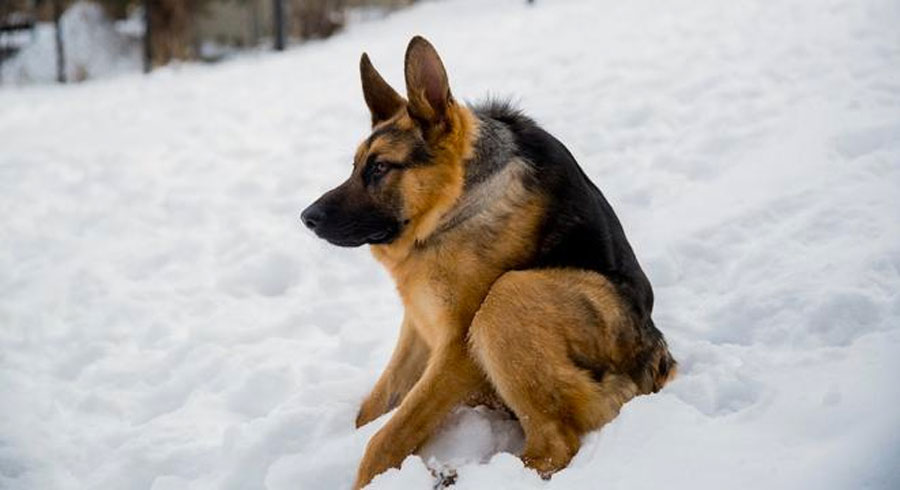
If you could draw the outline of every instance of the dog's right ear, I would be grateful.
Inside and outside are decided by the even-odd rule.
[[[454,103],[450,90],[447,74],[443,64],[436,50],[427,40],[420,36],[414,36],[408,46],[405,58],[405,74],[409,104],[408,108],[411,116],[426,128],[432,128],[439,127],[447,122],[450,108]]]
[[[363,53],[360,62],[360,73],[364,97],[371,114],[373,127],[379,123],[390,118],[406,106],[406,102],[380,75],[375,69],[366,53]]]

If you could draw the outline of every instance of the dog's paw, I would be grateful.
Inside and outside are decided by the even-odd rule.
[[[387,396],[379,394],[373,393],[365,400],[361,406],[356,419],[356,428],[361,427],[376,419],[394,408],[397,404],[398,395],[394,393]]]

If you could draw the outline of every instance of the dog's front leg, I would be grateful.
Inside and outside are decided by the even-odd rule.
[[[409,320],[404,318],[396,347],[388,364],[372,391],[361,406],[356,421],[356,427],[358,428],[377,418],[399,405],[421,376],[427,363],[429,355],[429,349]]]
[[[435,349],[421,378],[404,400],[397,411],[384,427],[375,434],[369,442],[359,468],[354,488],[359,489],[367,484],[377,475],[392,467],[399,467],[403,460],[420,446],[453,408],[474,393],[484,388],[487,382],[480,370],[469,356],[463,340]]]

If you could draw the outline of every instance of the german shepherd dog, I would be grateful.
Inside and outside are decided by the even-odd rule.
[[[389,86],[363,53],[360,64],[363,93],[372,118],[372,132],[357,148],[351,177],[302,211],[301,221],[317,235],[335,245],[353,247],[366,244],[393,277],[405,309],[399,340],[387,367],[359,410],[357,428],[397,407],[396,413],[369,441],[353,488],[360,488],[389,468],[396,467],[422,444],[456,405],[498,400],[520,420],[526,439],[522,461],[545,477],[565,467],[580,447],[580,436],[609,422],[632,397],[657,391],[674,376],[676,364],[651,318],[653,292],[611,207],[564,145],[510,105],[493,101],[467,108],[452,97],[443,63],[429,41],[417,36],[409,43],[405,58],[406,99]]]

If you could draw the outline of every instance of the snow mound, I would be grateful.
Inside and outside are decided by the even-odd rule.
[[[458,409],[419,454],[372,482],[373,489],[432,488],[440,477],[458,489],[731,488],[900,489],[900,267],[900,6],[894,0],[806,0],[538,1],[426,1],[381,21],[357,24],[333,39],[214,66],[187,65],[67,87],[3,88],[0,97],[0,489],[329,489],[349,487],[366,442],[388,416],[355,431],[355,413],[389,357],[403,311],[388,277],[365,250],[333,248],[300,228],[300,209],[346,176],[356,143],[369,131],[357,74],[357,58],[365,49],[388,80],[401,85],[403,51],[411,35],[424,34],[439,48],[457,96],[514,95],[525,109],[568,146],[615,207],[657,292],[655,318],[680,362],[680,376],[659,394],[634,399],[606,428],[587,435],[572,465],[545,482],[514,457],[523,442],[518,425],[503,414],[476,407]]]

